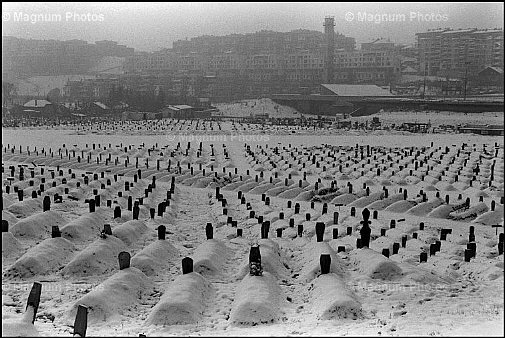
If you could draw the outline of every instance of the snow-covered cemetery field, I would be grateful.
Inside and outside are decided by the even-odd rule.
[[[162,120],[28,128],[3,128],[2,138],[2,335],[79,336],[390,336],[503,335],[504,321],[504,138],[469,134],[419,134],[391,131],[328,130],[231,122]]]

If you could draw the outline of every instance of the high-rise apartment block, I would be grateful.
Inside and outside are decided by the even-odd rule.
[[[426,32],[416,34],[418,47],[418,53],[420,72],[429,75],[455,77],[475,76],[479,72],[489,66],[499,67],[503,68],[504,62],[504,33],[502,29],[474,29],[461,29],[457,30],[447,29],[430,30]]]

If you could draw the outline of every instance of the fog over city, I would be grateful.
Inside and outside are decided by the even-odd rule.
[[[505,248],[504,3],[285,3],[281,2],[217,3],[172,2],[2,3],[2,200],[2,337],[278,337],[453,337],[462,336],[503,337],[505,326],[504,262]]]
[[[397,43],[411,44],[415,42],[415,33],[437,28],[503,28],[503,3],[341,3],[24,3],[2,3],[2,35],[33,39],[51,39],[62,40],[79,39],[91,42],[102,40],[114,40],[140,51],[155,51],[164,48],[171,48],[174,41],[204,35],[221,35],[251,33],[262,30],[270,30],[284,32],[297,29],[322,30],[321,18],[330,15],[335,17],[335,31],[355,38],[358,43],[367,42],[379,37],[388,38]]]

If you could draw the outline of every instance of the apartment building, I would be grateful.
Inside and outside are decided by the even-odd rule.
[[[2,74],[4,78],[10,79],[20,77],[26,77],[44,75],[59,75],[84,74],[98,62],[101,58],[109,56],[127,57],[134,54],[134,49],[118,44],[112,41],[97,41],[94,45],[82,40],[66,40],[68,41],[23,39],[7,36],[2,38],[2,51],[3,61]]]
[[[418,49],[418,56],[420,69],[420,73],[437,76],[456,77],[462,78],[466,76],[473,77],[487,67],[492,66],[503,68],[504,62],[504,48],[503,46],[504,34],[502,29],[480,29],[472,28],[458,30],[446,29],[430,30],[426,32],[416,34]]]

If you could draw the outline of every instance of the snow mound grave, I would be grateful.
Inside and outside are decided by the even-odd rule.
[[[281,260],[278,244],[274,242],[270,239],[260,239],[258,242],[260,249],[261,261],[262,269],[276,277],[281,278],[288,275],[288,272]],[[237,279],[243,279],[245,275],[249,274],[249,257],[247,256],[242,262],[240,266],[239,271],[237,275]]]
[[[17,240],[11,232],[3,232],[2,235],[2,258],[14,257],[14,256],[18,257],[19,253],[23,251],[23,247],[21,243]]]
[[[395,213],[404,213],[408,211],[415,206],[416,206],[416,202],[407,200],[401,200],[392,204],[385,208],[385,211]]]
[[[64,265],[64,264],[76,249],[72,243],[61,237],[57,237],[55,238],[48,238],[29,250],[22,256],[8,269],[7,274],[11,276],[21,277],[25,278],[37,275],[42,275],[56,270]]]
[[[391,205],[396,202],[403,200],[403,194],[396,194],[394,195],[389,197],[381,200],[376,201],[370,204],[369,204],[367,208],[373,210],[383,210]]]
[[[277,196],[278,198],[289,199],[295,199],[299,195],[305,191],[303,188],[298,187],[294,187],[294,188],[289,189],[282,192]]]
[[[167,240],[157,240],[146,247],[131,258],[131,266],[136,267],[147,275],[150,276],[162,271],[180,257],[179,251]]]
[[[15,215],[10,212],[6,210],[2,210],[2,220],[7,220],[10,227],[17,223],[18,221],[18,220]],[[4,207],[6,207],[5,204],[5,199],[4,202]]]
[[[489,211],[482,214],[472,221],[474,223],[479,223],[485,225],[491,225],[498,224],[504,220],[504,212],[503,208],[500,208],[494,211]]]
[[[315,192],[313,190],[309,190],[301,193],[295,198],[295,201],[309,201],[315,196]]]
[[[427,215],[436,208],[444,204],[444,200],[436,198],[435,200],[418,204],[407,211],[407,213],[412,215],[419,216],[425,216]]]
[[[38,238],[42,238],[50,236],[52,230],[52,226],[60,226],[66,223],[64,218],[58,213],[54,211],[50,210],[45,212],[40,212],[27,217],[19,221],[12,227],[11,232],[16,236],[23,237]]]
[[[99,235],[103,227],[104,221],[103,212],[98,209],[93,213],[87,213],[68,223],[61,228],[62,237],[66,238],[70,240],[90,240]]]
[[[473,217],[477,217],[478,215],[483,214],[489,211],[488,207],[485,203],[481,202],[476,205],[469,208],[469,209],[462,212],[455,211],[450,213],[449,216],[451,219],[458,220],[463,220],[467,218]]]
[[[118,268],[118,256],[121,251],[126,251],[126,246],[124,242],[117,238],[109,235],[106,239],[100,238],[93,242],[80,252],[63,268],[62,273],[64,275],[87,276],[104,274]]]
[[[23,201],[14,203],[9,206],[7,210],[19,218],[20,217],[24,218],[42,210],[42,198],[31,199],[33,198],[27,199],[25,198]]]
[[[366,248],[352,250],[349,255],[353,264],[358,267],[358,270],[362,273],[371,278],[388,279],[393,279],[402,274],[401,268],[394,262],[376,251]]]
[[[17,199],[15,201],[15,198],[13,194],[12,196],[9,194],[3,194],[3,207],[7,209],[13,204],[16,203]],[[5,210],[2,210],[2,214],[4,211]]]
[[[448,219],[450,214],[454,211],[454,209],[455,205],[449,204],[444,204],[439,206],[434,209],[426,216],[429,216],[427,217]]]
[[[112,231],[113,236],[115,236],[124,242],[125,244],[130,245],[134,243],[145,233],[150,229],[145,225],[143,221],[137,220],[132,220],[124,223],[115,227]]]
[[[229,254],[230,249],[221,241],[214,239],[210,239],[212,240],[207,240],[197,247],[195,251],[192,256],[193,262],[193,270],[201,274],[205,274],[208,273],[212,274],[221,272],[222,268],[224,265]]]
[[[384,192],[380,191],[382,192],[379,192],[373,193],[368,196],[365,196],[360,198],[349,204],[349,206],[353,206],[359,208],[363,208],[372,203],[382,199],[384,196]]]
[[[306,245],[302,254],[301,261],[303,267],[300,274],[303,278],[304,281],[309,282],[315,278],[320,272],[320,256],[323,254],[329,254],[331,259],[330,270],[331,273],[342,274],[343,272],[343,263],[337,255],[331,246],[326,242],[310,242],[306,244]]]
[[[116,314],[122,314],[123,311],[137,304],[139,299],[141,299],[150,293],[153,288],[153,283],[139,270],[133,267],[122,270],[113,275],[80,299],[74,304],[69,314],[69,318],[75,318],[78,306],[81,305],[88,307],[88,321],[92,323],[102,321],[106,321]]]
[[[347,205],[357,200],[357,198],[356,196],[352,194],[347,193],[342,195],[341,195],[334,198],[330,203],[331,204],[338,204]]]
[[[312,281],[310,288],[312,310],[316,315],[318,319],[327,320],[337,318],[350,318],[355,319],[362,316],[361,308],[361,304],[356,298],[355,294],[348,288],[342,279],[338,275],[330,273],[330,274],[321,275]]]
[[[157,304],[153,308],[146,320],[146,324],[157,325],[166,325],[189,324],[198,322],[202,317],[205,306],[206,300],[212,289],[211,284],[201,275],[195,272],[178,276],[170,285]]]
[[[286,301],[282,290],[278,284],[274,276],[269,273],[264,271],[262,276],[252,276],[248,274],[244,277],[238,286],[237,290],[230,314],[230,322],[234,325],[253,325],[265,323],[271,323],[280,319],[283,314],[282,307]]]

